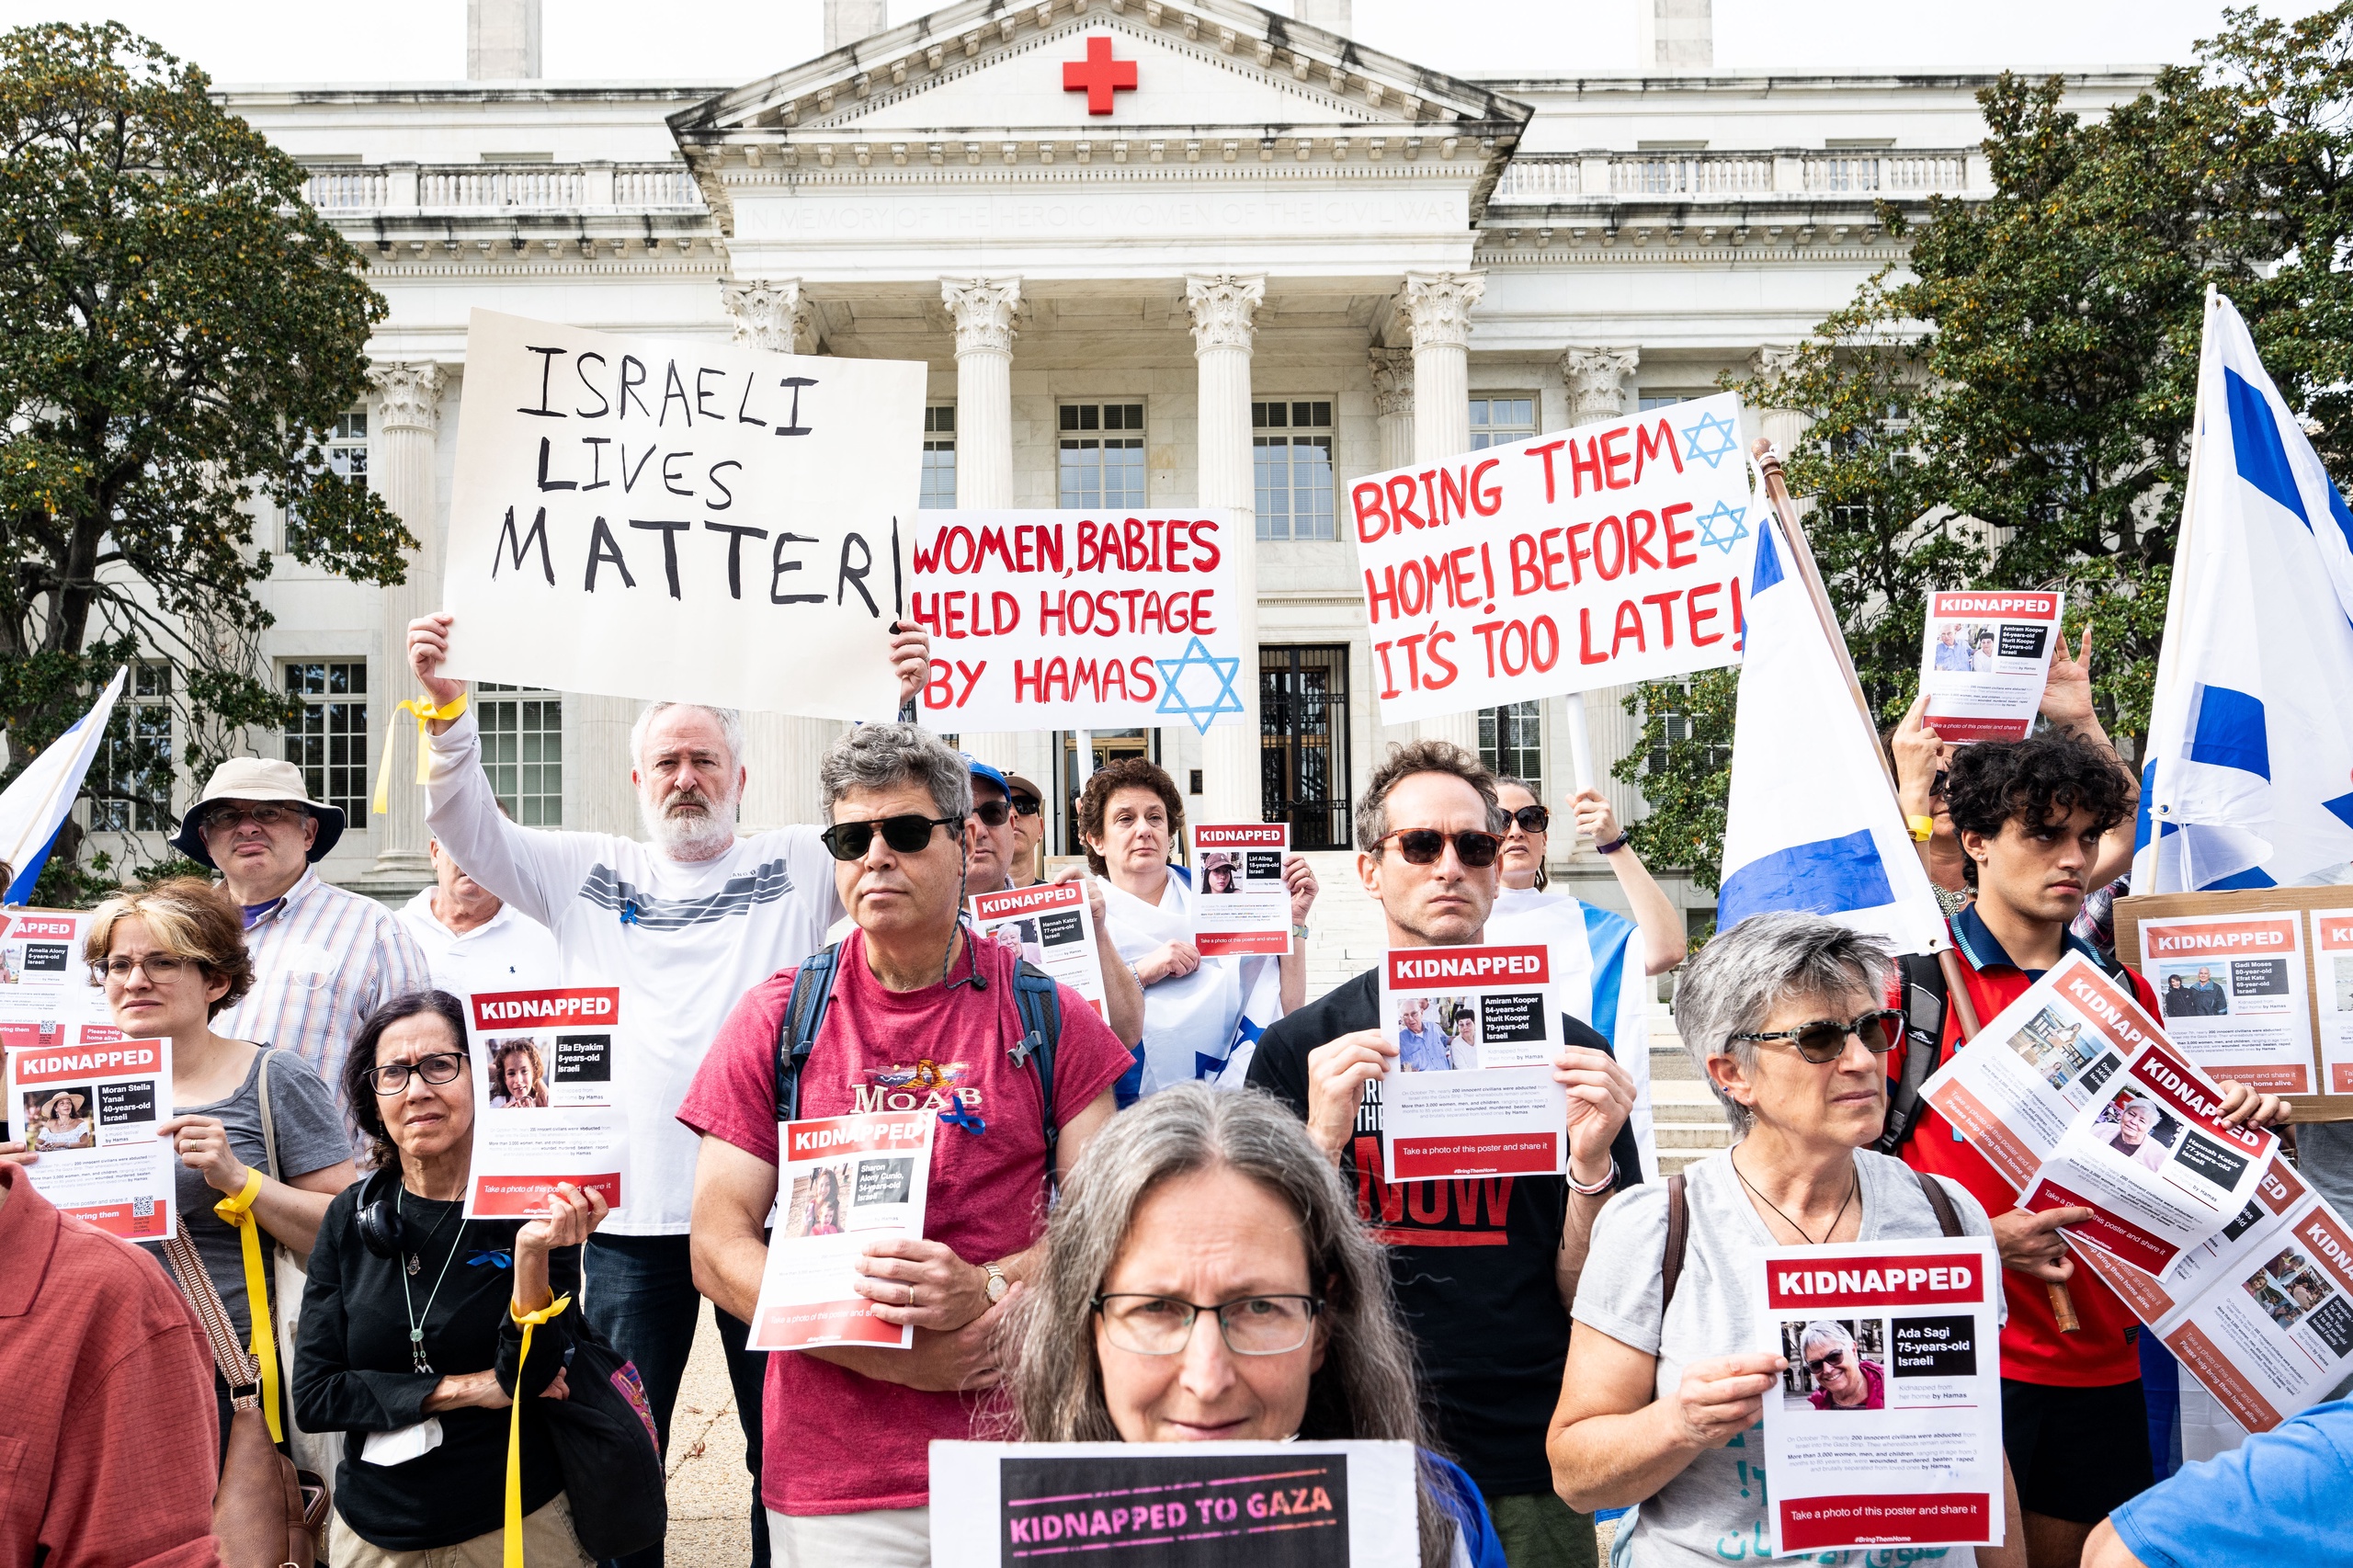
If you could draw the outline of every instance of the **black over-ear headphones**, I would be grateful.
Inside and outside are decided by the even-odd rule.
[[[355,1214],[355,1226],[368,1252],[384,1259],[398,1259],[408,1250],[408,1238],[404,1221],[398,1210],[393,1193],[384,1183],[397,1187],[399,1173],[394,1167],[374,1173],[368,1180],[378,1187],[371,1201],[367,1189],[363,1188],[362,1200]]]

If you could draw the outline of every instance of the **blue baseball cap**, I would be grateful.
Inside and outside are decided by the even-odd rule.
[[[1000,770],[973,757],[969,752],[960,752],[971,776],[976,778],[985,779],[995,784],[1009,798],[1012,792],[1006,775]]]

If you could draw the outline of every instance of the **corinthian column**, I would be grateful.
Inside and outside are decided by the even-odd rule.
[[[1813,421],[1801,410],[1764,405],[1759,410],[1759,433],[1772,442],[1785,463]],[[1796,345],[1765,345],[1755,350],[1750,360],[1753,374],[1769,385],[1779,382],[1795,369],[1802,353]]]
[[[733,339],[737,345],[782,353],[813,352],[813,309],[798,278],[779,280],[722,280],[722,304],[733,324]]]
[[[383,362],[371,367],[369,483],[417,543],[407,555],[404,582],[381,591],[382,695],[371,702],[371,717],[379,725],[413,685],[406,665],[406,631],[409,621],[439,608],[438,517],[434,460],[439,394],[449,378],[438,362]],[[414,761],[396,767],[389,795],[389,814],[371,823],[378,834],[379,855],[371,875],[420,886],[431,878],[422,791],[415,786]],[[412,735],[393,744],[403,749],[416,743]]]
[[[1257,591],[1251,394],[1256,310],[1266,296],[1264,274],[1188,274],[1185,284],[1196,349],[1198,385],[1198,504],[1225,509],[1232,515],[1235,595],[1233,618],[1242,665],[1233,687],[1245,710],[1239,723],[1212,729],[1204,739],[1205,807],[1210,821],[1261,822],[1265,812],[1260,757]]]
[[[1412,349],[1378,347],[1369,351],[1377,416],[1380,449],[1379,468],[1383,471],[1404,468],[1415,462],[1415,381]]]
[[[1609,800],[1621,824],[1633,821],[1643,801],[1638,790],[1612,777],[1612,767],[1635,746],[1640,733],[1633,717],[1624,710],[1623,700],[1631,687],[1614,685],[1568,699],[1563,706],[1565,722],[1584,722],[1592,753],[1595,787]],[[1624,413],[1626,384],[1639,368],[1638,349],[1571,347],[1563,354],[1559,366],[1570,397],[1572,426],[1583,426],[1621,418]],[[1592,840],[1581,839],[1580,849]]]
[[[1011,354],[1020,298],[1020,278],[1006,276],[942,278],[941,296],[954,326],[957,371],[956,455],[957,506],[961,508],[1008,509],[1014,505],[1010,382]],[[1004,770],[1017,767],[1020,736],[1015,733],[961,733],[960,744],[974,756]]]
[[[1470,313],[1483,295],[1483,273],[1406,274],[1401,302],[1411,328],[1413,384],[1413,462],[1434,465],[1470,449],[1467,358]],[[1418,738],[1449,741],[1476,756],[1478,749],[1477,710],[1468,710],[1419,722],[1415,728]]]
[[[1571,425],[1581,426],[1620,417],[1624,411],[1624,385],[1639,366],[1639,350],[1631,347],[1622,349],[1573,347],[1563,352],[1559,366],[1571,400]]]

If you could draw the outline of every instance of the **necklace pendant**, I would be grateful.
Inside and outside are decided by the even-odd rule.
[[[420,1256],[412,1252],[408,1256],[405,1267],[405,1271],[410,1277],[414,1277],[421,1272],[422,1264]]]

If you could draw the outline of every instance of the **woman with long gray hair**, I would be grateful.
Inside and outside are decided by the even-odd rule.
[[[1892,960],[1881,943],[1815,915],[1756,915],[1713,938],[1681,971],[1675,1009],[1685,1045],[1731,1120],[1736,1142],[1694,1164],[1678,1178],[1687,1223],[1674,1298],[1665,1295],[1671,1184],[1649,1183],[1620,1194],[1598,1216],[1573,1310],[1573,1335],[1548,1447],[1558,1493],[1578,1510],[1641,1506],[1621,1528],[1632,1568],[1720,1563],[1719,1543],[1736,1540],[1750,1556],[1768,1550],[1764,1487],[1749,1483],[1759,1450],[1728,1451],[1761,1422],[1763,1402],[1791,1369],[1788,1358],[1747,1348],[1756,1339],[1752,1287],[1768,1249],[1992,1233],[1984,1211],[1966,1189],[1870,1150],[1886,1113],[1884,1055],[1901,1037],[1901,1016],[1886,1008]],[[1974,1552],[1974,1562],[2011,1568],[2026,1562],[2018,1506],[2005,1461],[2005,1545]],[[1823,1388],[1845,1392],[1847,1380],[1801,1346]],[[1944,1568],[1968,1568],[1971,1549],[1952,1548]]]
[[[1016,1318],[1012,1392],[1021,1437],[1029,1441],[1133,1441],[1405,1439],[1420,1446],[1420,1557],[1425,1568],[1503,1568],[1503,1553],[1478,1493],[1466,1474],[1427,1449],[1410,1343],[1396,1321],[1384,1259],[1359,1222],[1336,1171],[1293,1115],[1268,1096],[1175,1085],[1115,1118],[1075,1165],[1046,1231],[1045,1261]]]

